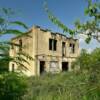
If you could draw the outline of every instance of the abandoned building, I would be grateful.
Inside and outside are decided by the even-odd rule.
[[[21,45],[20,47],[16,46],[11,46],[9,54],[13,57],[20,51],[22,51],[30,55],[30,56],[34,59],[29,61],[30,65],[29,65],[25,63],[25,66],[27,66],[27,70],[23,70],[24,73],[29,76],[34,75],[39,75],[45,73],[45,72],[58,73],[62,71],[70,71],[72,70],[71,65],[74,60],[78,57],[79,53],[79,41],[76,39],[69,38],[62,34],[58,33],[54,33],[46,29],[43,29],[38,26],[35,26],[31,28],[30,31],[21,36],[16,37],[12,39],[11,40],[12,43],[15,43]],[[14,62],[10,62],[9,65],[9,71],[14,71],[18,70],[18,66]]]

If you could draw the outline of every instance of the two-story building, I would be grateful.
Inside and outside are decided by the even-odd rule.
[[[57,73],[63,71],[71,71],[71,64],[74,60],[75,62],[76,57],[78,57],[79,53],[79,41],[76,39],[69,38],[62,34],[58,33],[54,33],[46,29],[43,29],[38,26],[34,26],[30,31],[21,36],[16,37],[11,40],[12,43],[20,44],[22,46],[20,47],[14,46],[10,48],[10,56],[15,57],[17,53],[21,50],[26,53],[30,55],[33,59],[31,62],[31,60],[29,61],[30,65],[29,65],[25,63],[25,66],[27,66],[27,70],[23,70],[24,73],[29,76],[34,75],[39,75],[45,72]],[[15,71],[18,70],[18,66],[14,62],[10,62],[9,66],[9,70],[11,71]],[[24,62],[23,63],[24,65]]]

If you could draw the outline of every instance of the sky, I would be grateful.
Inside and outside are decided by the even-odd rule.
[[[18,20],[23,22],[29,26],[29,28],[30,28],[35,25],[41,26],[43,28],[49,29],[53,31],[54,32],[59,32],[63,33],[61,29],[60,29],[50,21],[48,17],[46,12],[45,11],[43,6],[44,2],[44,0],[0,0],[0,8],[4,7],[5,8],[11,8],[16,12],[16,16],[13,17],[13,20]],[[76,19],[80,19],[83,22],[87,20],[88,19],[85,15],[84,17],[84,9],[87,5],[86,0],[46,0],[49,8],[56,17],[57,15],[57,18],[67,26],[70,28],[73,28],[74,26],[73,22],[74,23]],[[97,47],[100,47],[100,42],[99,44],[96,40],[92,40],[89,45],[84,42],[84,39],[85,37],[81,35],[79,40],[80,42],[80,48],[86,48],[90,53],[91,51],[92,50]],[[0,39],[8,39],[12,37],[8,35],[7,35],[6,35],[1,38]],[[20,30],[23,30],[21,27]]]

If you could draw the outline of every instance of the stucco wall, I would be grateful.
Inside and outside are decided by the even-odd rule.
[[[58,63],[59,73],[62,69],[61,63],[65,61],[65,62],[69,62],[69,70],[71,70],[71,62],[75,60],[75,59],[79,54],[79,44],[78,40],[74,39],[68,38],[62,35],[57,33],[58,34],[54,33],[50,32],[51,31],[44,30],[38,27],[32,27],[32,28],[27,34],[20,37],[17,37],[13,39],[12,40],[13,43],[17,43],[18,44],[20,39],[21,39],[23,43],[22,42],[23,48],[23,52],[24,52],[30,55],[33,59],[33,61],[29,61],[30,65],[28,65],[24,63],[22,63],[26,65],[24,66],[27,66],[28,70],[23,72],[29,76],[32,75],[37,75],[35,74],[39,75],[40,73],[40,66],[39,62],[41,61],[45,61],[46,67],[46,71],[49,72],[50,70],[50,62],[53,61],[57,61]],[[57,41],[57,50],[55,51],[49,50],[49,40],[50,38],[58,40]],[[10,56],[16,56],[16,55],[18,51],[18,47],[15,46],[14,49],[10,49]],[[65,42],[66,48],[66,54],[63,58],[62,53],[62,42]],[[69,48],[70,43],[74,43],[75,45],[75,53],[70,53],[70,46]],[[9,65],[9,69],[11,72],[11,67],[12,63],[11,61]]]

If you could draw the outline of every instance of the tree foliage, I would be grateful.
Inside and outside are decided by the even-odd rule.
[[[26,52],[21,51],[17,53],[15,57],[11,57],[9,54],[10,45],[11,47],[12,45],[19,48],[21,46],[18,44],[12,43],[12,42],[7,40],[5,41],[0,41],[0,69],[2,69],[6,67],[8,67],[9,62],[11,61],[15,63],[19,66],[22,66],[20,67],[24,69],[28,68],[23,64],[23,62],[29,64],[28,60],[33,60],[32,57],[25,53]],[[10,20],[14,18],[10,18],[14,15],[14,11],[10,8],[1,8],[0,11],[0,37],[1,37],[6,34],[12,34],[16,36],[24,34],[25,32],[20,31],[20,29],[10,28],[14,25],[20,26],[27,30],[28,28],[28,26],[22,22],[20,21],[11,21],[13,20]]]
[[[98,48],[94,49],[91,53],[89,53],[84,49],[82,49],[80,55],[74,63],[74,68],[75,66],[75,65],[79,65],[80,66],[80,70],[85,70],[83,69],[90,71],[95,71],[93,72],[98,71],[100,70],[100,58],[99,54],[100,52],[100,48]]]
[[[72,36],[70,37],[74,36],[72,35],[83,34],[87,36],[86,43],[89,43],[93,37],[95,39],[99,42],[100,42],[100,4],[99,0],[95,0],[95,2],[92,2],[92,0],[88,0],[88,5],[86,9],[85,10],[85,15],[87,15],[90,19],[87,21],[83,23],[79,21],[81,20],[76,20],[75,25],[75,29],[71,29],[69,28],[61,22],[58,18],[54,16],[50,10],[49,10],[46,2],[44,6],[45,8],[46,13],[47,11],[48,16],[52,23],[53,23],[63,30],[63,32],[68,34],[68,33]]]
[[[18,74],[19,73],[9,73],[7,74],[8,73],[0,75],[0,100],[22,100],[22,96],[24,96],[24,95],[27,91],[28,86],[28,82],[26,77]]]

